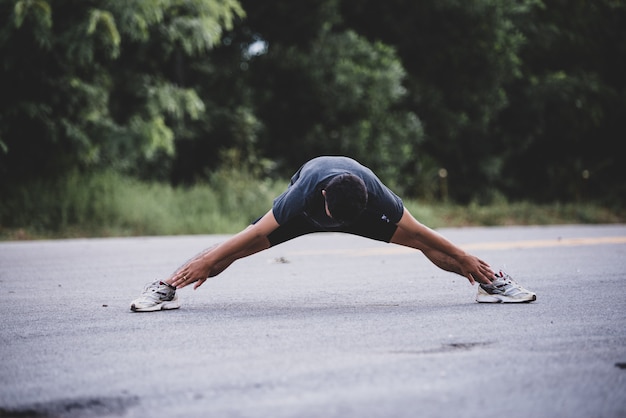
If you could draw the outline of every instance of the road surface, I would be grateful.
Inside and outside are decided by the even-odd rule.
[[[209,280],[197,292],[187,288],[179,292],[183,305],[179,311],[133,314],[128,307],[146,282],[166,276],[188,257],[226,237],[210,236],[91,239],[0,243],[0,417],[343,417],[626,417],[626,225],[513,227],[442,229],[441,234],[497,267],[503,267],[522,284],[539,295],[536,303],[517,305],[488,305],[474,303],[475,289],[465,279],[437,269],[416,251],[342,234],[317,234],[301,238],[237,262],[219,277]]]

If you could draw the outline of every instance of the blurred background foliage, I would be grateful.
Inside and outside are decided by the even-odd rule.
[[[23,197],[29,188],[40,190],[44,181],[63,184],[104,172],[127,178],[185,187],[222,178],[227,173],[245,172],[248,179],[285,179],[305,161],[322,154],[346,154],[373,168],[383,180],[405,197],[485,204],[503,200],[541,203],[591,201],[620,208],[626,199],[626,178],[621,146],[626,136],[626,2],[619,0],[423,0],[351,0],[256,1],[248,0],[0,0],[0,197],[0,225],[12,225],[15,214],[34,201]]]

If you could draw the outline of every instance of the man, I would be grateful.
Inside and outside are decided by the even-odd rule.
[[[420,250],[427,258],[440,268],[466,277],[472,285],[476,282],[480,283],[476,300],[483,303],[507,303],[530,302],[536,300],[535,294],[523,288],[504,272],[495,273],[487,263],[476,257],[465,252],[436,232],[417,221],[404,206],[402,200],[383,184],[372,171],[350,158],[325,156],[313,159],[302,166],[294,175],[287,190],[274,200],[272,209],[247,228],[221,244],[206,250],[186,263],[165,281],[158,280],[147,285],[141,295],[131,303],[131,311],[140,312],[175,309],[181,306],[175,291],[193,283],[195,289],[202,285],[208,278],[216,276],[237,260],[305,234],[326,231],[351,233],[372,239],[402,245]]]

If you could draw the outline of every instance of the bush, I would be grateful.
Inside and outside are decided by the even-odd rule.
[[[190,187],[175,187],[161,183],[148,183],[112,172],[85,175],[75,172],[59,180],[43,180],[32,182],[26,186],[3,191],[0,207],[0,239],[64,238],[75,237],[197,234],[231,234],[239,231],[270,209],[274,198],[283,191],[287,183],[263,179],[243,167],[220,170],[211,174],[208,182]],[[472,204],[465,206],[443,203],[405,200],[405,204],[415,217],[423,223],[434,228],[468,226],[527,225],[571,223],[617,223],[626,221],[626,214],[622,208],[607,208],[586,204],[566,204],[536,205],[526,202],[509,203],[501,199],[489,205]]]
[[[272,200],[282,190],[282,186],[276,182],[256,180],[245,171],[228,170],[215,173],[209,182],[186,188],[182,187],[175,188],[164,183],[147,183],[111,172],[83,175],[76,172],[57,180],[42,180],[31,182],[28,186],[9,190],[0,207],[0,235],[7,237],[24,237],[113,236],[235,233],[271,208]]]

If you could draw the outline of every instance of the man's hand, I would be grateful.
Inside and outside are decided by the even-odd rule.
[[[188,262],[166,281],[177,288],[181,288],[195,282],[194,290],[198,288],[210,277],[214,277],[220,273],[236,260],[266,249],[271,247],[267,236],[279,226],[271,210],[259,220],[259,221],[217,246],[207,250]]]
[[[493,278],[495,274],[488,264],[482,260],[474,256],[468,254],[463,256],[458,259],[458,262],[463,274],[473,286],[478,281],[479,283],[486,284],[491,284],[491,278]]]
[[[211,270],[211,266],[202,255],[197,258],[190,261],[186,264],[178,271],[175,274],[172,278],[171,284],[177,288],[182,288],[192,283],[196,283],[193,289],[196,289],[206,281],[210,274]]]

